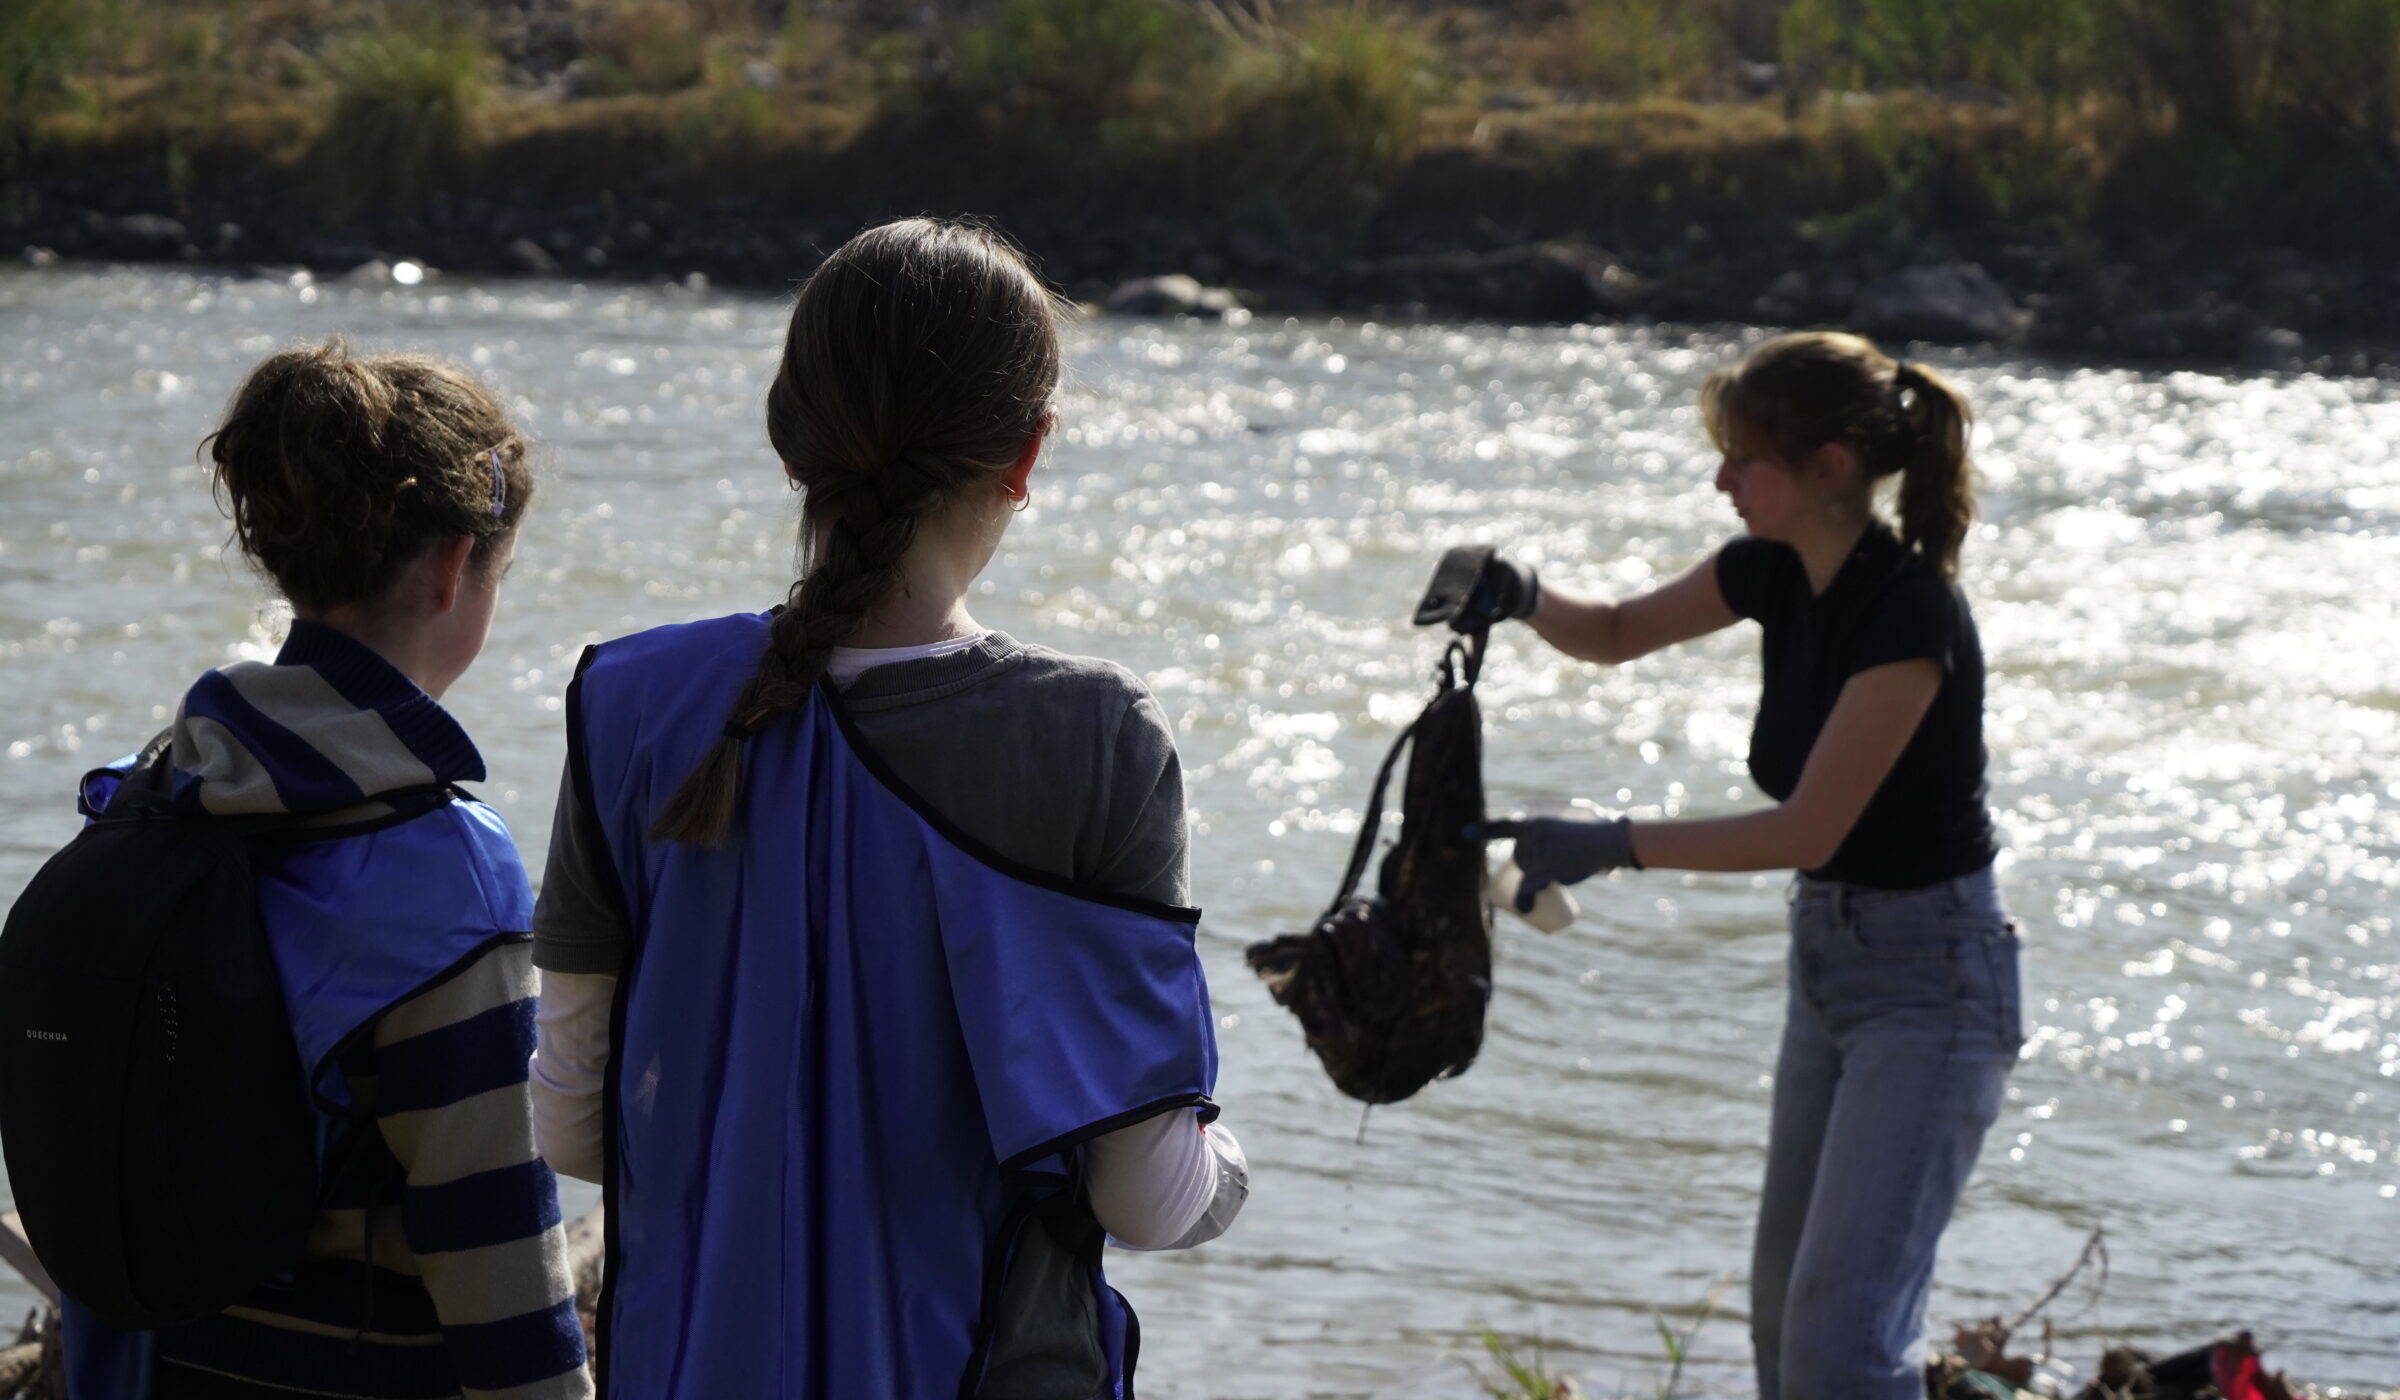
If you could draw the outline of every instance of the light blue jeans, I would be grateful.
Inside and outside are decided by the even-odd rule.
[[[2019,941],[1989,869],[1940,884],[1897,892],[1799,877],[1790,901],[1789,1005],[1775,1082],[1768,1162],[1752,1267],[1751,1322],[1761,1400],[1914,1400],[1924,1394],[1920,1337],[1938,1242],[2002,1102],[2006,1078],[2022,1045]]]

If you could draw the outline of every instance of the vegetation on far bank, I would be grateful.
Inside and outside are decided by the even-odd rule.
[[[1752,223],[1824,248],[1910,247],[1958,230],[2016,229],[2038,238],[2379,252],[2400,215],[2400,0],[1528,0],[1487,4],[1282,0],[952,0],[901,7],[851,0],[13,0],[0,8],[0,218],[56,181],[110,171],[182,201],[232,182],[269,185],[333,227],[406,217],[443,197],[743,199],[800,206],[835,189],[854,202],[989,208],[1030,196],[1100,198],[1099,212],[1188,210],[1285,239],[1338,247],[1386,220],[1498,218],[1531,232],[1657,243],[1699,222]]]

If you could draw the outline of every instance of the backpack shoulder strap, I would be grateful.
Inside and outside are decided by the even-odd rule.
[[[1352,896],[1363,874],[1380,829],[1389,781],[1403,752],[1412,739],[1424,716],[1422,710],[1398,735],[1380,765],[1341,884],[1327,911],[1337,909]]]
[[[250,818],[218,818],[214,820],[239,823],[238,834],[266,839],[280,845],[296,845],[345,839],[404,824],[458,801],[478,801],[465,789],[446,783],[431,783],[386,792],[347,808],[297,817],[279,814]]]
[[[1341,885],[1328,908],[1329,913],[1351,898],[1361,878],[1380,830],[1389,784],[1400,758],[1435,703],[1458,689],[1471,690],[1478,681],[1486,634],[1479,631],[1453,640],[1444,652],[1437,678],[1437,692],[1395,739],[1378,770]]]
[[[477,801],[473,794],[453,783],[433,782],[383,792],[345,809],[299,814],[284,812],[228,815],[189,811],[178,807],[171,798],[172,768],[165,756],[164,735],[147,746],[127,768],[105,767],[87,772],[78,787],[78,811],[92,822],[171,819],[202,821],[237,838],[274,837],[296,842],[332,840],[362,834],[409,821],[457,801]]]

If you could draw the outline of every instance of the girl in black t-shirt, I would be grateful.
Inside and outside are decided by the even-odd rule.
[[[1569,656],[1617,664],[1751,619],[1763,628],[1763,682],[1748,764],[1775,807],[1734,816],[1670,821],[1527,819],[1486,823],[1485,835],[1515,837],[1522,909],[1540,889],[1611,869],[1794,870],[1787,1022],[1777,1068],[1768,1160],[1752,1270],[1752,1329],[1762,1400],[1901,1400],[1921,1394],[1919,1336],[1938,1240],[1995,1116],[2021,1043],[2017,938],[1993,885],[1994,833],[1985,803],[1982,654],[1971,613],[1955,581],[1958,550],[1974,515],[1966,402],[1943,378],[1848,335],[1814,333],[1779,337],[1707,381],[1702,406],[1723,460],[1714,479],[1749,531],[1688,572],[1652,591],[1614,603],[1539,583],[1531,570],[1495,557],[1455,625],[1464,630],[1514,616]],[[1883,479],[1897,478],[1897,531],[1878,518],[1873,496]]]

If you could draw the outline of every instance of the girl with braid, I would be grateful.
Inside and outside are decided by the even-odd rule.
[[[1714,479],[1749,531],[1665,586],[1615,603],[1537,582],[1531,570],[1495,557],[1459,626],[1516,617],[1568,656],[1614,665],[1751,619],[1763,629],[1763,684],[1748,760],[1755,781],[1778,805],[1742,815],[1675,821],[1528,819],[1484,823],[1486,835],[1515,837],[1522,910],[1540,889],[1617,868],[1722,871],[1792,869],[1787,1021],[1777,1064],[1762,1206],[1752,1263],[1751,1327],[1762,1400],[1908,1400],[1923,1393],[1918,1344],[1938,1242],[1997,1112],[2020,1045],[2019,941],[1994,885],[1995,834],[1986,804],[1983,655],[1956,566],[1974,511],[1965,399],[1933,370],[1891,359],[1857,336],[1811,333],[1773,339],[1706,383],[1702,409],[1723,459]],[[1879,483],[1897,479],[1898,530],[1879,519],[1873,501]]]
[[[1029,493],[1062,367],[1056,304],[1016,252],[989,230],[919,219],[868,229],[835,252],[801,288],[767,407],[769,437],[801,502],[805,571],[779,608],[659,628],[590,649],[568,694],[568,763],[534,938],[544,982],[534,1079],[541,1143],[557,1169],[605,1184],[609,1252],[598,1345],[603,1393],[645,1400],[882,1396],[900,1400],[1130,1395],[1140,1331],[1100,1269],[1101,1247],[1186,1248],[1221,1233],[1247,1193],[1244,1157],[1215,1117],[1213,1024],[1193,940],[1180,767],[1160,708],[1123,668],[1022,643],[974,622],[965,598]]]

